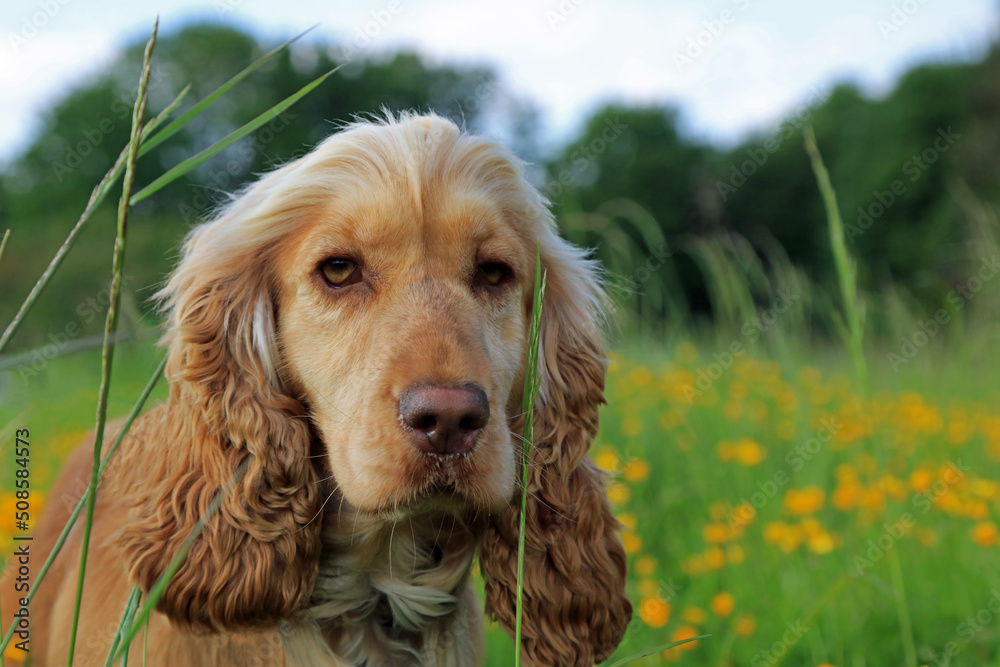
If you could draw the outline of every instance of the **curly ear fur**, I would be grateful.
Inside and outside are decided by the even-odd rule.
[[[119,479],[132,504],[132,520],[119,536],[129,577],[148,593],[216,495],[229,485],[242,465],[247,469],[194,543],[158,606],[174,621],[195,629],[217,631],[262,625],[287,616],[302,604],[314,587],[320,550],[319,490],[310,458],[311,435],[303,406],[283,391],[275,370],[274,309],[268,276],[269,248],[288,227],[265,220],[274,213],[272,201],[262,202],[269,182],[265,178],[220,219],[196,229],[186,243],[182,261],[160,296],[169,314],[166,342],[170,350],[167,372],[171,385],[169,405],[159,411],[146,440],[133,446],[120,463]]]
[[[531,457],[528,486],[522,657],[530,665],[569,665],[590,667],[610,656],[617,647],[630,620],[632,607],[625,595],[626,556],[617,532],[620,526],[612,514],[605,493],[602,474],[585,454],[598,428],[598,408],[604,401],[603,390],[606,365],[600,318],[605,300],[593,267],[580,252],[548,230],[542,237],[542,262],[547,271],[547,289],[543,310],[540,358],[542,386],[535,418],[535,444]],[[486,577],[486,610],[513,635],[516,605],[516,572],[519,508],[519,497],[508,510],[494,518],[481,546],[481,569]]]

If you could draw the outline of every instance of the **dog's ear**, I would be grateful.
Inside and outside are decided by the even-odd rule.
[[[606,364],[601,317],[606,302],[594,266],[582,253],[548,230],[541,240],[542,264],[548,275],[540,337],[539,369],[542,383],[535,416],[534,445],[529,464],[523,595],[522,652],[526,664],[590,666],[609,657],[617,647],[630,620],[632,607],[625,595],[626,557],[606,495],[602,474],[586,454],[598,427],[598,408],[602,403]],[[518,523],[520,506],[518,498],[508,510],[494,517],[481,548],[481,568],[486,580],[486,608],[512,635],[515,626]]]
[[[276,371],[275,316],[266,249],[253,236],[253,224],[242,225],[231,219],[237,212],[195,230],[185,246],[184,257],[161,295],[167,309],[168,378],[171,384],[169,404],[120,464],[141,469],[141,475],[131,473],[127,497],[132,506],[132,520],[120,535],[127,572],[145,593],[150,590],[218,494],[222,504],[195,541],[158,605],[174,621],[197,629],[224,630],[261,625],[289,615],[310,596],[317,572],[320,547],[319,490],[310,457],[311,435],[303,405],[285,393]]]

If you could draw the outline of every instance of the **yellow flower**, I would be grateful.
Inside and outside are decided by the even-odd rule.
[[[655,571],[656,563],[655,559],[650,556],[644,556],[637,559],[634,567],[635,571],[639,576],[646,577],[650,576]]]
[[[648,463],[641,459],[634,459],[626,464],[623,472],[623,476],[626,481],[634,483],[641,481],[647,478],[650,472],[650,467]]]
[[[658,597],[660,593],[660,583],[650,578],[645,578],[640,580],[638,587],[640,595],[644,598]]]
[[[607,496],[610,502],[615,505],[623,505],[629,501],[630,497],[630,492],[629,488],[622,484],[618,483],[610,483],[607,488]]]
[[[705,573],[706,569],[702,556],[696,555],[683,559],[681,566],[683,571],[690,576],[694,576]]]
[[[910,474],[909,483],[911,489],[916,492],[922,492],[927,490],[934,483],[934,477],[932,473],[925,469],[917,469]]]
[[[707,615],[705,611],[699,607],[689,606],[682,611],[682,619],[685,623],[696,626],[703,625],[707,619]]]
[[[629,438],[634,438],[642,433],[643,427],[641,420],[633,416],[626,416],[623,423],[622,430],[623,435]]]
[[[803,536],[802,531],[800,527],[782,522],[773,522],[766,525],[763,533],[765,540],[777,546],[783,553],[789,553],[795,550],[800,546]]]
[[[730,383],[728,392],[730,397],[736,401],[743,401],[748,397],[749,393],[747,386],[745,383],[739,380],[735,380]]]
[[[842,486],[838,486],[833,493],[833,504],[835,508],[841,511],[847,511],[853,508],[857,505],[861,490],[861,487],[854,483],[849,483]]]
[[[726,504],[720,501],[716,501],[711,504],[709,508],[709,513],[712,519],[716,521],[721,521],[727,516],[728,510]]]
[[[808,537],[807,542],[808,549],[815,554],[822,555],[829,553],[835,548],[835,541],[832,535],[824,531]]]
[[[610,447],[604,446],[599,449],[593,457],[594,463],[600,468],[608,472],[616,473],[621,471],[621,462],[618,453]]]
[[[971,425],[964,421],[953,421],[949,423],[947,439],[950,445],[957,446],[965,444],[972,437],[972,430]]]
[[[926,529],[921,529],[917,531],[917,537],[921,544],[926,547],[933,547],[937,542],[938,538],[937,533],[932,529],[928,528]]]
[[[716,570],[721,569],[725,564],[725,556],[723,550],[717,547],[712,547],[705,552],[704,557],[704,563],[709,569]]]
[[[733,535],[732,531],[726,523],[710,523],[703,530],[703,538],[710,544],[720,544],[732,539]]]
[[[743,415],[743,404],[736,400],[728,400],[723,408],[723,414],[728,421],[736,421]]]
[[[650,385],[652,382],[652,375],[649,369],[644,366],[636,366],[630,373],[628,377],[629,381],[636,387],[642,387]]]
[[[739,564],[743,562],[745,558],[744,550],[739,544],[731,544],[726,549],[726,556],[728,561],[732,564]]]
[[[731,614],[735,606],[735,599],[729,592],[720,592],[711,599],[710,607],[714,614],[721,618],[726,618]]]
[[[811,486],[800,489],[789,489],[785,495],[784,500],[784,507],[786,511],[793,515],[800,516],[813,514],[824,506],[825,502],[825,493],[822,488],[815,486]]]
[[[626,553],[630,555],[634,555],[640,551],[642,547],[642,542],[640,538],[632,532],[627,532],[621,535],[622,542]]]
[[[990,521],[981,521],[974,526],[972,530],[972,538],[975,543],[982,547],[991,547],[997,544],[998,530],[997,525]]]
[[[757,625],[754,619],[749,614],[743,614],[736,620],[735,627],[736,634],[743,637],[748,637],[754,634]]]
[[[624,525],[626,529],[631,530],[635,530],[637,523],[637,519],[635,515],[631,513],[624,513],[616,517],[620,523]]]
[[[807,386],[813,386],[819,384],[822,380],[822,374],[818,368],[808,366],[801,369],[799,373],[799,379],[801,383]]]
[[[742,465],[749,467],[756,466],[764,460],[766,454],[762,446],[754,440],[747,438],[742,438],[735,444],[735,459]]]
[[[666,625],[670,617],[670,608],[669,603],[662,599],[657,597],[647,598],[642,600],[639,607],[639,615],[641,620],[647,625],[652,628],[661,628]]]
[[[984,500],[992,500],[996,498],[998,494],[998,486],[996,482],[980,478],[976,478],[970,481],[969,486],[970,493],[975,496]]]
[[[731,442],[725,441],[718,442],[716,449],[716,454],[719,460],[725,462],[731,461],[735,456],[735,447]]]

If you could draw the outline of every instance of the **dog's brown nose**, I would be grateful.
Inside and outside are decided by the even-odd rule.
[[[413,386],[404,391],[399,400],[400,419],[412,435],[416,446],[424,453],[433,455],[462,454],[472,451],[489,418],[490,410],[485,392],[476,385],[451,386],[422,384]]]

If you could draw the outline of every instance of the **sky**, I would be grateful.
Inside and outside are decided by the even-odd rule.
[[[534,101],[541,112],[547,145],[554,147],[571,138],[589,113],[607,102],[670,104],[680,110],[683,128],[695,137],[730,146],[754,132],[775,128],[784,116],[819,101],[835,84],[851,80],[872,96],[884,95],[907,69],[926,62],[975,60],[996,40],[1000,18],[1000,0],[712,0],[706,1],[598,0],[384,0],[345,2],[314,0],[161,0],[145,3],[123,0],[4,0],[0,9],[0,165],[25,148],[38,130],[38,112],[100,70],[124,43],[146,37],[158,12],[164,32],[197,20],[212,20],[239,26],[276,43],[319,23],[310,40],[337,40],[358,46],[357,54],[374,57],[401,48],[417,49],[434,63],[491,63],[500,71],[501,85]]]

